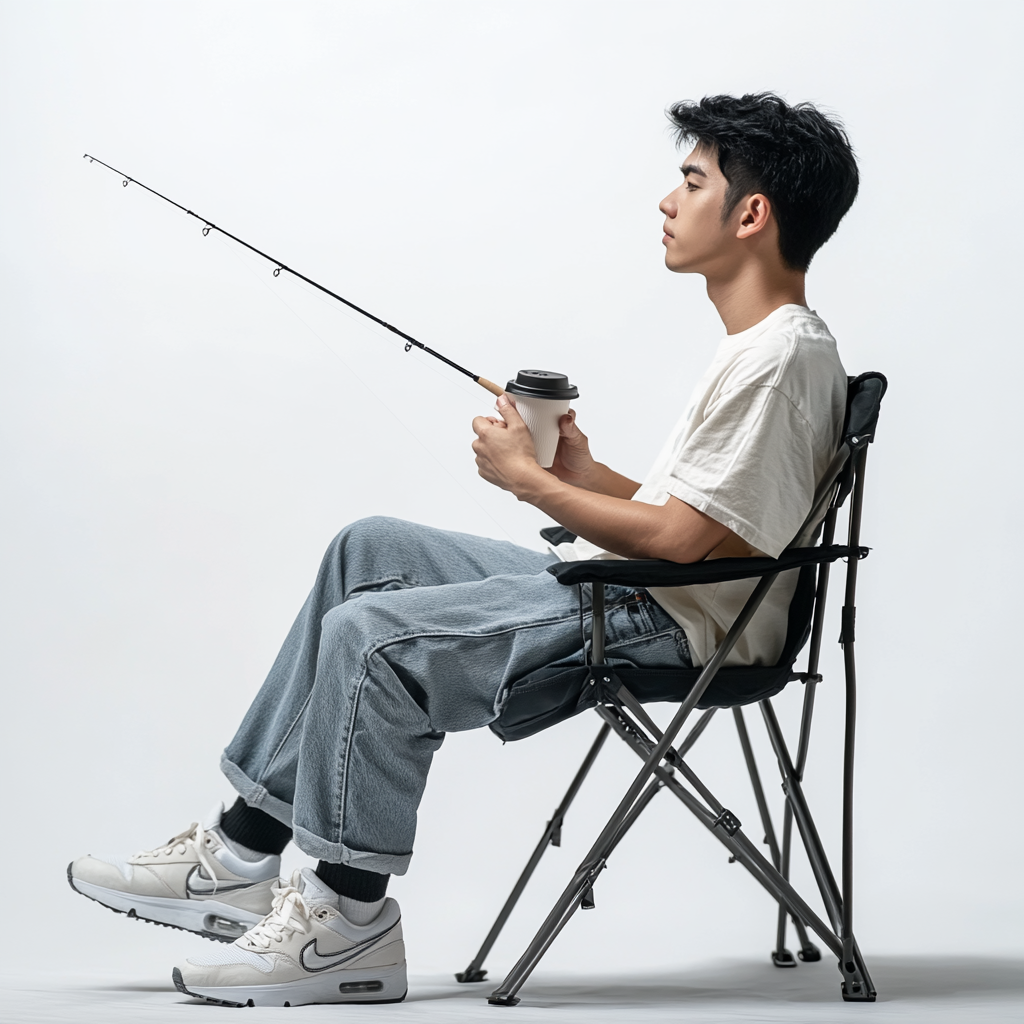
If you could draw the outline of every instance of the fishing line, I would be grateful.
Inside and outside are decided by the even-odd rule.
[[[202,222],[204,237],[215,231],[243,246],[274,265],[273,276],[278,277],[283,271],[304,282],[400,337],[405,341],[405,351],[409,352],[414,346],[467,376],[493,394],[499,396],[505,391],[498,385],[464,367],[328,288],[306,276],[172,199],[122,172],[101,160],[86,153],[83,157],[108,169],[121,177],[123,188],[133,183],[188,215]]]
[[[363,378],[305,319],[297,310],[293,307],[252,268],[242,255],[220,240],[222,245],[240,261],[247,271],[259,280],[310,332],[331,354],[338,358],[349,372],[412,437],[475,505],[485,514],[512,543],[517,543],[508,531],[479,501],[425,443],[420,437]]]

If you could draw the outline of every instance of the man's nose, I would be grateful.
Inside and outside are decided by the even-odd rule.
[[[673,196],[671,194],[663,199],[659,205],[659,210],[666,216],[670,218],[675,218],[678,208]]]

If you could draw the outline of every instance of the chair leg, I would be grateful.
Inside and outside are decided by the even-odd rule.
[[[793,909],[794,921],[805,921],[837,956],[841,955],[842,945],[839,939],[813,911],[785,878],[761,853],[741,829],[740,823],[725,808],[717,815],[706,807],[673,777],[666,775],[663,779],[666,788],[675,795],[726,848],[736,861],[742,864],[778,903]],[[634,738],[633,745],[639,756],[646,756]],[[687,768],[687,781],[693,781],[693,771]],[[711,795],[713,809],[721,807],[717,800]],[[706,787],[700,784],[703,791],[708,792]]]
[[[481,967],[526,887],[548,846],[559,846],[564,817],[593,765],[610,732],[610,727],[606,722],[601,728],[562,800],[554,812],[530,858],[477,953],[465,970],[454,975],[460,983],[484,981],[488,972]]]
[[[779,847],[741,708],[737,706],[732,709],[740,741],[765,834],[765,842],[769,847],[774,865],[787,880],[789,876],[789,851],[792,817],[787,804],[785,821],[783,849]],[[802,946],[797,955],[801,961],[809,962],[820,960],[820,950],[809,939],[804,923],[784,904],[780,902],[775,950],[770,954],[775,967],[790,968],[797,966],[797,959],[786,947],[786,915],[791,917]]]
[[[830,866],[793,765],[770,700],[764,700],[760,704],[770,738],[778,760],[788,804],[790,805],[813,873],[835,934],[842,937],[839,965],[843,980],[842,993],[845,1001],[875,1001],[876,994],[851,928],[844,928],[843,899]],[[848,853],[844,843],[844,856]]]
[[[661,767],[656,770],[662,782],[726,848],[734,860],[742,864],[779,904],[793,909],[793,921],[811,927],[837,957],[843,952],[840,940],[813,911],[773,864],[769,863],[742,832],[740,824],[715,798],[688,766],[672,757],[671,768]],[[598,711],[640,758],[648,759],[651,746],[622,714],[621,710],[613,707],[599,707]],[[705,796],[707,807],[676,780],[671,773],[672,768],[676,769]],[[630,813],[635,820],[635,806]],[[616,843],[621,837],[621,831],[616,838]],[[806,944],[816,950],[808,940]]]
[[[783,780],[783,788],[793,812],[808,858],[831,924],[836,934],[840,934],[842,917],[840,892],[809,810],[772,706],[769,700],[763,700],[760,705],[772,745],[778,761]]]
[[[814,630],[816,635],[812,637],[812,651],[809,657],[808,672],[804,685],[804,692],[797,757],[794,768],[797,779],[802,782],[807,760],[816,689],[821,677],[817,670],[818,662],[817,651],[819,647],[822,627],[820,619],[824,609],[824,591],[827,585],[829,566],[822,566],[822,578],[819,582],[819,593]],[[801,941],[801,948],[797,955],[803,962],[817,962],[821,960],[821,950],[809,940],[806,931],[795,917],[794,923]],[[784,876],[789,877],[789,855],[793,821],[792,810],[787,800],[785,807],[784,833]]]
[[[743,865],[780,905],[793,908],[793,921],[798,926],[804,945],[817,953],[817,947],[806,938],[806,926],[810,925],[838,957],[842,948],[839,940],[813,912],[776,868],[767,861],[740,830],[740,823],[717,800],[691,769],[677,758],[678,753],[670,751],[666,759],[672,767],[657,769],[663,783],[723,844],[735,860]],[[599,707],[598,712],[642,759],[648,758],[650,746],[622,715],[621,710],[610,707]],[[671,775],[674,767],[703,795],[708,806],[703,805]],[[630,813],[635,818],[636,806]]]
[[[593,887],[607,864],[607,858],[642,812],[665,783],[657,777],[647,785],[609,839],[606,848],[601,855],[588,857],[579,868],[520,959],[488,1000],[489,1004],[514,1006],[520,1001],[516,994],[577,909],[589,909],[593,907]]]
[[[777,840],[741,707],[735,706],[732,710],[741,746],[764,831],[765,842],[769,847],[772,861],[777,870],[781,869],[782,858]],[[771,955],[772,963],[779,968],[792,968],[797,966],[796,958],[785,946],[785,918],[789,908],[780,903],[780,926],[777,933],[776,946]]]
[[[789,880],[789,867],[792,824],[792,812],[787,803],[784,809],[783,834],[783,839],[779,867],[780,872],[785,879]],[[780,951],[786,950],[787,922],[787,908],[780,904],[778,911],[776,940],[775,953],[772,958]]]
[[[500,986],[491,995],[489,1002],[501,1005],[515,1005],[518,1001],[516,994],[551,944],[576,910],[605,866],[608,854],[621,838],[623,826],[644,790],[664,775],[663,761],[673,742],[758,608],[778,574],[774,573],[760,580],[713,656],[703,668],[697,680],[657,742],[644,757],[644,765],[631,784],[560,898],[526,951]],[[595,585],[593,602],[595,625],[599,610],[597,596],[600,589],[603,601],[603,588]],[[597,633],[595,628],[593,649],[595,660],[598,656]]]
[[[798,960],[809,963],[822,960],[821,949],[810,939],[805,925],[795,914],[790,916],[800,942],[800,948],[796,955]],[[788,881],[789,877],[793,819],[791,806],[787,803],[784,809],[783,836],[780,871],[781,875]],[[785,949],[787,921],[787,908],[780,904],[778,918],[776,949]]]
[[[856,712],[856,670],[854,650],[855,635],[857,560],[852,558],[847,566],[845,599],[842,614],[841,644],[843,648],[845,676],[845,726],[843,794],[842,909],[841,935],[843,940],[843,954],[839,965],[843,976],[842,994],[845,1001],[875,1001],[876,993],[856,944],[853,928],[853,797],[854,751]],[[858,545],[864,483],[865,449],[859,453],[850,517],[849,538]]]
[[[782,859],[741,708],[733,707],[733,714],[765,833],[765,843],[769,846],[776,871],[782,869]],[[805,924],[781,899],[776,947],[771,956],[775,967],[789,968],[797,966],[797,960],[785,945],[786,914],[791,917],[801,945],[797,956],[803,962],[815,962],[821,959],[820,949],[810,940]],[[636,699],[626,688],[622,686],[615,696],[644,726],[655,740],[661,739],[661,732]],[[676,764],[691,747],[708,723],[715,709],[708,709],[681,745],[674,751],[670,750],[666,759],[670,764]],[[788,883],[789,846],[791,833],[792,813],[787,803],[785,865],[782,876]],[[702,788],[702,784],[690,773],[688,767],[678,766],[691,782]],[[619,729],[623,738],[630,739],[626,730]],[[802,730],[801,751],[806,746]],[[703,790],[702,795],[714,801],[707,791]],[[584,909],[593,905],[585,900]],[[807,720],[807,701],[803,720]],[[607,718],[608,709],[601,709]],[[639,745],[634,743],[634,747],[640,752]]]

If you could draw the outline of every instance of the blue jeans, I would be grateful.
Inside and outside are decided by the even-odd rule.
[[[269,674],[222,758],[221,769],[244,800],[292,826],[297,846],[312,857],[382,873],[404,874],[411,858],[418,808],[432,758],[447,732],[485,727],[497,717],[511,682],[544,666],[581,663],[583,655],[577,588],[560,585],[545,569],[554,557],[506,543],[385,518],[369,518],[345,528],[329,545],[314,585]],[[629,589],[608,587],[607,660],[636,665],[690,666],[689,649],[681,629],[660,607]]]

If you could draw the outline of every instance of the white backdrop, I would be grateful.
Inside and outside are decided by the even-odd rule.
[[[78,853],[154,846],[230,794],[216,763],[308,588],[323,546],[345,522],[379,512],[538,546],[543,517],[476,478],[468,422],[491,405],[485,392],[301,287],[80,156],[86,150],[161,190],[496,381],[534,364],[568,372],[580,387],[579,418],[599,457],[634,477],[643,474],[723,330],[698,281],[663,270],[658,202],[679,180],[663,109],[677,99],[769,88],[840,112],[859,154],[864,185],[853,211],[813,264],[808,297],[836,334],[849,372],[882,369],[891,383],[870,465],[859,630],[862,688],[858,780],[858,931],[865,952],[1021,954],[1020,816],[1019,509],[1020,252],[1015,193],[1022,152],[1014,42],[1023,27],[1020,4],[808,3],[377,3],[4,3],[0,30],[2,231],[2,617],[5,914],[5,967],[38,963],[25,921],[62,921],[66,970],[166,971],[196,940],[113,916],[67,890],[64,867]],[[451,736],[434,761],[412,871],[391,886],[404,907],[413,970],[456,970],[465,966],[597,726],[592,718],[505,748],[487,732]],[[575,920],[551,950],[547,966],[591,972],[683,964],[712,955],[765,956],[772,947],[773,905],[668,796],[662,796],[617,854],[598,891],[598,911]],[[610,749],[489,966],[509,966],[635,768],[632,755]],[[833,621],[807,785],[827,842],[837,850],[841,687]],[[723,715],[694,759],[759,839],[732,725]],[[773,763],[759,740],[763,774],[779,807]],[[800,695],[795,687],[779,701],[788,726]]]

